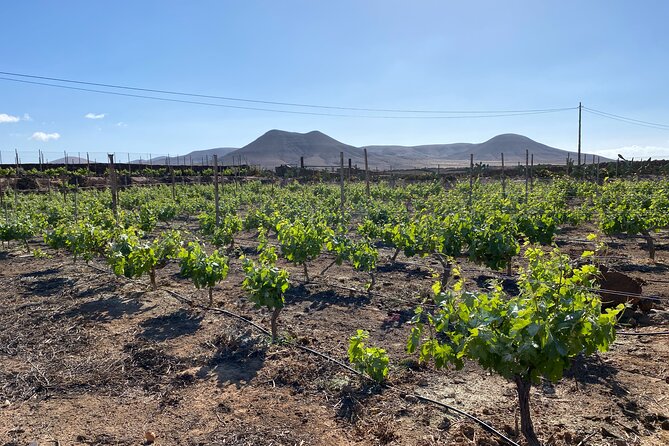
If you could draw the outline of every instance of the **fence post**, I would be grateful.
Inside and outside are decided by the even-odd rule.
[[[112,203],[112,209],[116,220],[118,223],[118,216],[117,199],[118,201],[117,192],[116,175],[115,171],[114,162],[114,154],[108,154],[109,166],[109,171],[111,187]]]
[[[533,181],[534,183],[533,168],[534,164],[533,159],[533,154],[531,154],[530,169],[530,174],[529,172],[530,178],[530,191],[533,191]]]
[[[502,151],[501,156],[501,161],[502,175],[501,173],[502,181],[502,188],[503,198],[506,198],[506,185],[505,172],[504,155]]]
[[[74,217],[75,225],[78,221],[78,203],[77,199],[78,185],[78,179],[75,175],[75,181],[74,196],[73,194],[74,200]]]
[[[351,158],[348,158],[348,173],[347,175],[348,181],[350,184],[351,179],[352,163],[352,162]]]
[[[529,202],[528,201],[528,193],[529,173],[529,151],[530,150],[526,149],[525,171],[525,203]]]
[[[474,163],[473,158],[474,160],[474,155],[470,153],[470,162],[469,183],[469,199],[468,201],[470,209],[472,205],[473,185],[473,173]]]
[[[341,200],[341,208],[342,214],[344,210],[345,198],[344,175],[344,156],[343,152],[340,152],[340,178]]]
[[[368,164],[367,150],[368,149],[364,148],[364,153],[365,171],[366,191],[367,197],[369,198],[371,194],[370,193],[369,173]]]
[[[219,194],[219,190],[218,167],[218,157],[215,153],[213,156],[214,170],[214,183],[215,205],[215,220],[217,227],[220,223],[220,213]]]
[[[171,184],[172,194],[173,200],[176,200],[175,183],[175,177],[174,170],[173,166],[170,165],[169,167],[171,179]]]

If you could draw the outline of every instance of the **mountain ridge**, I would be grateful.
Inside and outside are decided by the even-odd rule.
[[[341,142],[318,130],[302,133],[273,129],[266,132],[241,148],[224,147],[194,151],[178,158],[188,164],[191,156],[194,164],[199,164],[217,153],[221,165],[249,164],[271,169],[280,165],[299,165],[302,158],[306,167],[337,167],[340,163],[340,153],[343,152],[345,166],[351,158],[351,164],[360,168],[364,168],[364,151],[367,150],[369,169],[403,169],[419,167],[438,167],[465,166],[469,164],[470,154],[474,155],[474,162],[499,163],[503,152],[506,164],[524,163],[526,150],[533,155],[534,164],[565,164],[568,156],[572,159],[576,159],[576,152],[552,147],[534,140],[526,136],[512,133],[501,134],[479,143],[464,143],[428,144],[411,146],[399,145],[370,145],[358,147]],[[166,164],[166,156],[152,159],[152,164]],[[594,155],[582,153],[583,159],[589,159]],[[171,157],[169,162],[175,164],[176,157]],[[605,157],[600,157],[601,161],[607,161]]]

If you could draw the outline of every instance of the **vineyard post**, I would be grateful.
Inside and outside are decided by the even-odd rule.
[[[533,159],[533,154],[531,154],[530,169],[530,191],[533,191],[533,185],[534,181],[533,168],[534,164]]]
[[[130,181],[131,173],[130,152],[127,153],[128,169],[128,174],[126,178],[125,179],[125,185],[128,186]]]
[[[171,184],[172,194],[173,200],[176,200],[175,183],[175,176],[173,166],[170,165],[169,167],[171,179]]]
[[[502,188],[503,198],[506,198],[506,185],[505,172],[504,155],[502,151],[501,156],[501,178]]]
[[[364,153],[365,171],[366,191],[367,196],[369,199],[370,195],[369,172],[368,165],[367,148],[364,148]]]
[[[470,159],[469,180],[469,199],[468,201],[470,209],[472,205],[473,185],[473,173],[474,163],[473,158],[474,160],[474,155],[470,153]]]
[[[109,171],[111,187],[112,203],[112,208],[116,221],[118,222],[117,196],[117,189],[116,176],[114,164],[114,154],[108,154],[109,164]]]
[[[347,179],[350,184],[351,179],[352,163],[352,159],[350,158],[348,158],[348,166]]]
[[[582,105],[580,101],[579,104],[579,108],[578,106],[579,111],[578,120],[578,145],[577,149],[578,153],[578,160],[577,165],[580,170],[581,162],[581,121]]]
[[[615,176],[618,177],[619,175],[619,164],[620,160],[618,157],[616,160],[616,165]]]
[[[73,204],[74,202],[74,219],[75,225],[78,221],[78,202],[77,198],[78,184],[78,179],[75,175],[75,185],[73,199],[74,199]]]
[[[340,152],[340,178],[341,200],[341,210],[343,214],[344,208],[345,199],[344,178],[344,156],[343,152]]]
[[[15,174],[14,195],[14,199],[15,211],[15,214],[18,208],[18,198],[17,193],[19,178],[19,168],[20,170],[18,151],[19,150],[15,149],[15,159],[16,163]]]
[[[570,174],[570,155],[568,152],[566,162],[566,175],[569,176]]]
[[[592,157],[592,161],[591,165],[593,169],[594,170],[595,170],[595,156],[593,153]],[[595,179],[595,173],[594,171],[591,174],[591,178],[589,179]]]
[[[152,154],[149,153],[149,165],[152,169],[153,166],[152,161]]]
[[[214,183],[215,205],[215,218],[216,226],[220,225],[220,219],[219,190],[218,167],[218,158],[216,154],[213,155],[214,171]]]
[[[600,158],[598,155],[597,159],[596,170],[596,181],[598,185],[599,183],[599,178],[600,162]]]
[[[525,203],[529,202],[528,201],[528,193],[529,173],[529,151],[530,150],[526,149],[525,171]]]
[[[86,155],[87,159],[87,170],[90,176],[91,171],[90,166],[90,161],[89,154],[87,151]]]

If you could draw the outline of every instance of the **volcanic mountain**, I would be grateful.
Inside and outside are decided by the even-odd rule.
[[[220,148],[192,152],[180,157],[180,164],[184,162],[189,163],[191,156],[194,164],[200,164],[214,153],[218,155],[220,165],[246,164],[255,165],[270,169],[283,164],[298,166],[302,157],[306,167],[335,167],[340,165],[340,153],[343,152],[345,166],[351,158],[352,165],[364,168],[364,149],[368,150],[368,162],[371,169],[405,169],[429,167],[456,167],[469,165],[470,154],[474,154],[474,162],[498,164],[503,153],[507,165],[525,162],[526,150],[533,154],[535,164],[565,164],[568,154],[572,160],[576,158],[576,153],[563,150],[540,143],[525,136],[511,133],[499,135],[481,143],[459,143],[410,146],[388,145],[374,145],[363,147],[357,147],[343,143],[319,131],[304,133],[271,130],[240,149]],[[154,164],[164,164],[165,157],[153,159]],[[591,160],[592,155],[582,153],[583,159]]]
[[[234,162],[238,165],[240,158],[243,163],[259,165],[269,168],[284,164],[299,165],[301,156],[304,158],[305,167],[312,166],[324,167],[340,165],[340,153],[343,152],[346,165],[348,165],[348,159],[352,159],[352,164],[364,167],[364,153],[363,149],[342,143],[318,131],[313,131],[306,133],[289,132],[278,130],[270,130],[249,144],[240,149],[230,153],[223,157],[223,163],[227,165]],[[385,164],[383,158],[370,154],[369,163],[375,165]]]

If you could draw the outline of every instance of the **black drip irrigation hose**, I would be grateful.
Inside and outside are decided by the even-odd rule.
[[[492,434],[496,435],[512,446],[521,446],[507,437],[484,421],[472,415],[457,408],[436,400],[417,394],[409,394],[400,392],[397,388],[390,384],[385,384],[384,387],[396,392],[401,397],[405,399],[415,398],[415,399],[433,404],[454,412],[467,418],[480,425],[483,429]],[[189,299],[169,289],[164,289],[167,293],[181,302],[193,307],[222,314],[239,320],[253,327],[267,337],[271,337],[271,333],[263,327],[240,315],[224,309],[197,304],[191,299]],[[346,364],[326,354],[302,345],[292,342],[282,341],[283,344],[299,349],[320,357],[335,364],[356,375],[368,380],[373,381],[370,377],[358,371]],[[620,331],[616,333],[620,335],[637,336],[646,336],[669,335],[669,331],[645,333],[643,332],[622,332]],[[88,266],[103,273],[110,273],[110,272],[89,263]],[[136,280],[128,279],[134,282],[138,282]],[[349,289],[353,291],[359,291],[354,289]]]
[[[669,335],[669,331],[655,332],[623,332],[619,331],[615,333],[618,335],[637,336],[648,336],[665,335]]]
[[[497,436],[512,446],[521,446],[509,438],[499,431],[494,428],[484,421],[468,413],[447,404],[416,394],[402,394],[393,386],[388,384],[383,387],[385,387],[394,391],[401,397],[407,398],[415,398],[422,401],[431,403],[464,416],[480,425],[484,430]],[[232,312],[219,308],[196,304],[191,300],[169,289],[165,289],[166,292],[181,302],[193,307],[226,315],[237,319],[252,326],[268,337],[271,337],[271,333],[267,330],[242,316]],[[326,354],[302,345],[292,342],[283,341],[282,344],[294,347],[320,357],[337,365],[356,375],[368,380],[376,382],[369,377],[346,364]]]

